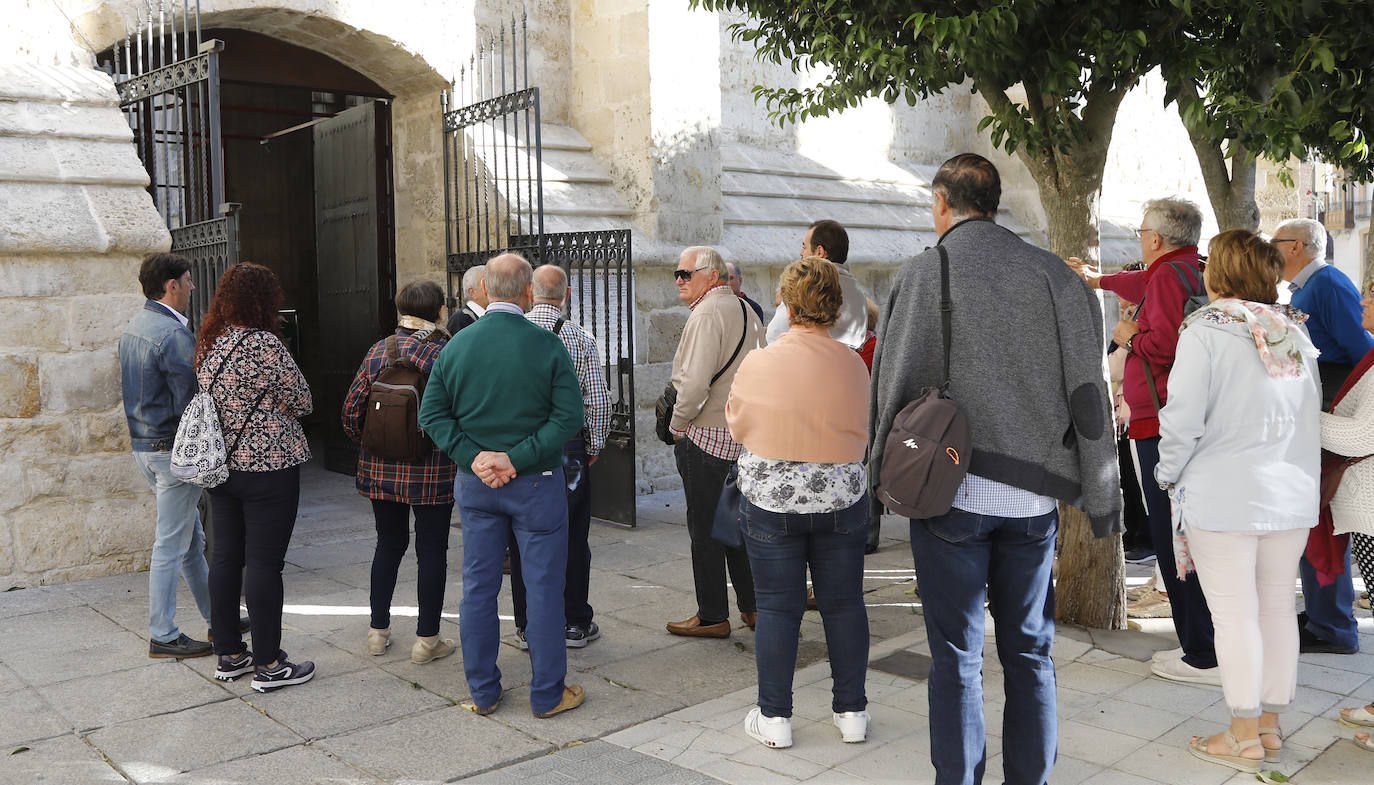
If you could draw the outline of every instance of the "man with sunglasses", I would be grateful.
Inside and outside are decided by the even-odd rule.
[[[698,613],[683,621],[667,623],[667,630],[673,635],[722,638],[730,636],[726,571],[734,587],[743,624],[753,628],[756,614],[752,575],[745,549],[724,546],[710,538],[715,511],[727,473],[743,449],[731,436],[725,420],[725,405],[738,367],[749,352],[764,345],[764,330],[761,320],[730,288],[725,263],[719,253],[709,247],[695,246],[682,251],[674,276],[680,299],[691,309],[672,363],[672,383],[678,394],[669,426],[677,441],[673,450],[684,488]]]
[[[1281,222],[1271,242],[1285,259],[1284,279],[1290,282],[1291,305],[1308,315],[1307,327],[1313,343],[1321,353],[1318,363],[1322,386],[1323,408],[1329,412],[1333,398],[1360,359],[1374,346],[1374,338],[1363,328],[1359,291],[1345,274],[1325,261],[1327,235],[1325,227],[1318,221],[1300,218]],[[1300,651],[1306,653],[1353,654],[1359,651],[1359,634],[1353,613],[1354,591],[1350,569],[1350,553],[1348,542],[1344,554],[1344,570],[1329,586],[1319,584],[1315,567],[1305,556],[1300,562],[1305,611],[1298,615]]]

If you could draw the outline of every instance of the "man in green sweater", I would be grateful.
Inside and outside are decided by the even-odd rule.
[[[488,262],[482,287],[490,302],[485,314],[446,345],[431,372],[420,411],[420,425],[459,468],[454,490],[462,519],[464,594],[460,604],[461,642],[472,710],[482,715],[495,711],[502,695],[501,674],[497,664],[500,634],[497,604],[507,543],[513,532],[522,557],[528,602],[527,636],[532,664],[530,703],[535,717],[546,718],[581,705],[585,693],[579,685],[565,685],[566,663],[563,598],[567,544],[566,487],[562,469],[563,445],[579,433],[583,425],[583,403],[573,363],[558,336],[523,317],[532,300],[532,271],[528,262],[516,254],[502,254]]]

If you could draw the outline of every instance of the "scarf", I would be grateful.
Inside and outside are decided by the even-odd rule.
[[[1283,306],[1274,306],[1232,298],[1220,298],[1190,315],[1181,325],[1180,332],[1196,321],[1204,319],[1216,323],[1239,322],[1246,325],[1255,344],[1260,358],[1271,378],[1301,379],[1306,372],[1303,362],[1304,356],[1315,358],[1319,353],[1306,334],[1297,325],[1307,317],[1296,310]]]
[[[1322,450],[1321,474],[1323,503],[1320,508],[1319,522],[1309,533],[1308,543],[1304,555],[1314,569],[1319,585],[1328,586],[1344,572],[1346,551],[1348,547],[1348,534],[1335,535],[1334,522],[1329,505],[1330,499],[1335,493],[1346,469],[1364,458],[1349,458]],[[1374,363],[1374,350],[1370,350],[1357,364],[1333,399],[1331,410],[1343,399]]]
[[[446,339],[450,337],[446,330],[438,326],[434,323],[412,315],[402,315],[397,323],[400,328],[413,331],[412,335],[416,340],[423,341],[432,334]]]

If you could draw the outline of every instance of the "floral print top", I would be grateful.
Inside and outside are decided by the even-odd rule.
[[[312,455],[298,418],[311,413],[313,406],[311,392],[295,361],[277,336],[268,331],[252,331],[231,325],[215,342],[196,372],[201,389],[208,390],[215,403],[229,453],[227,465],[230,470],[253,472],[275,471],[308,462]]]
[[[821,513],[846,509],[860,500],[865,492],[867,481],[866,471],[862,462],[842,463],[821,463],[766,459],[752,454],[746,448],[739,457],[737,486],[743,496],[758,508],[779,513]]]

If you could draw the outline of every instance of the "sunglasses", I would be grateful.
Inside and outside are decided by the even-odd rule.
[[[692,270],[687,270],[677,269],[672,272],[676,281],[681,282],[685,282],[689,281],[695,272],[704,270],[710,268],[696,268]]]

